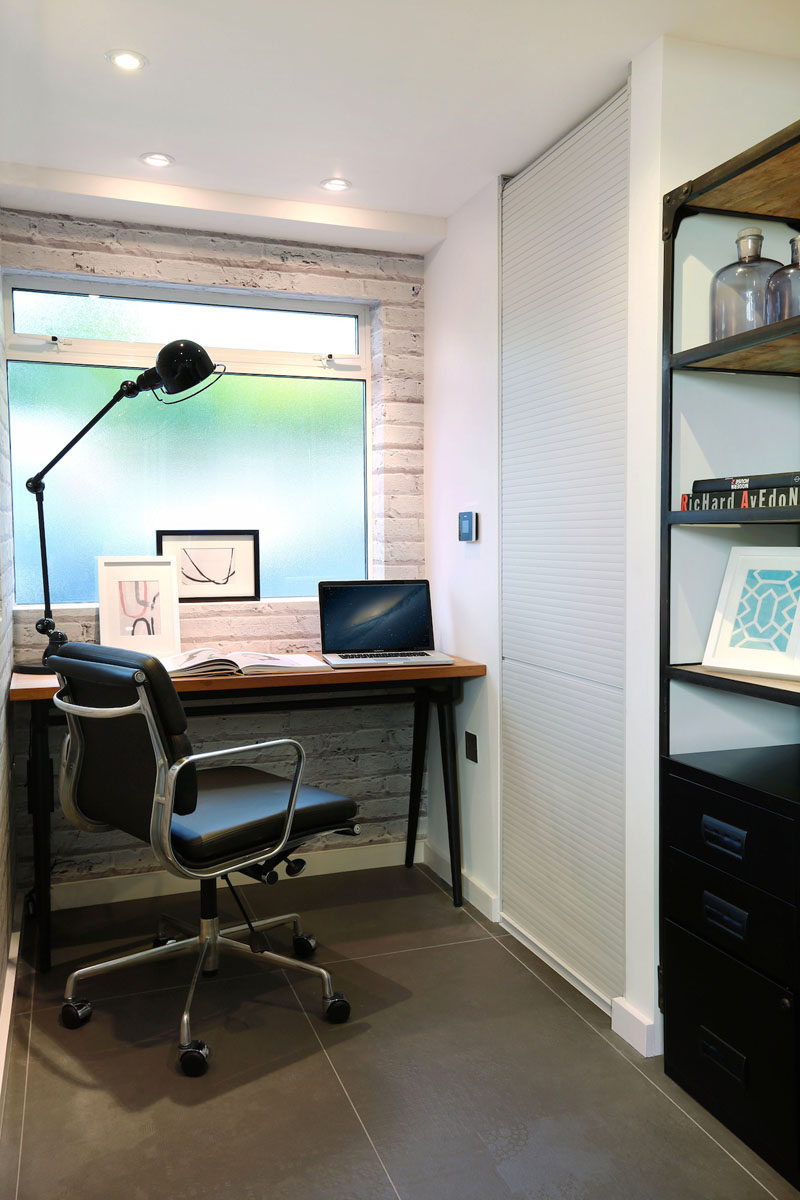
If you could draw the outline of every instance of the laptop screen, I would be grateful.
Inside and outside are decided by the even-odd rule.
[[[408,582],[369,580],[348,582],[320,582],[319,589],[322,652],[329,653],[428,650],[434,649],[428,580],[417,580]]]

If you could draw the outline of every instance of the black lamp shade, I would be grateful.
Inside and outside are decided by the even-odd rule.
[[[205,349],[194,341],[186,340],[178,340],[165,345],[158,354],[155,365],[163,391],[169,394],[176,394],[196,386],[204,381],[214,372],[215,366]]]

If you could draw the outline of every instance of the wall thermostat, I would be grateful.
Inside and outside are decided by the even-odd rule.
[[[478,540],[478,512],[459,512],[458,517],[458,535],[459,541],[474,542]]]

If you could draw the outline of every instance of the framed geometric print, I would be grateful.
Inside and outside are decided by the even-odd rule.
[[[703,666],[725,671],[800,679],[800,548],[754,547],[733,547],[730,554],[703,659]]]

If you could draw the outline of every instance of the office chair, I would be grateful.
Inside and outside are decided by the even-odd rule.
[[[200,975],[216,974],[220,947],[238,954],[254,954],[263,965],[312,972],[322,983],[324,1015],[334,1024],[347,1021],[351,1007],[343,994],[334,990],[329,972],[304,960],[313,954],[316,942],[294,913],[262,920],[255,919],[245,898],[234,889],[228,876],[233,871],[270,883],[278,879],[274,867],[285,861],[287,875],[298,874],[306,864],[300,859],[289,859],[290,852],[315,835],[326,832],[357,833],[356,806],[352,799],[300,783],[305,759],[301,745],[292,739],[278,739],[217,751],[194,753],[186,733],[187,719],[171,679],[158,659],[131,651],[75,642],[66,644],[46,660],[61,684],[53,703],[66,714],[67,728],[59,776],[59,795],[63,811],[74,825],[85,830],[120,829],[150,844],[160,865],[177,876],[200,881],[200,929],[161,917],[158,934],[150,948],[78,969],[68,977],[61,1016],[66,1028],[78,1028],[91,1018],[92,1004],[77,994],[84,980],[141,962],[196,950],[197,960],[180,1025],[179,1064],[184,1073],[194,1077],[207,1071],[209,1046],[192,1038],[189,1012]],[[292,756],[294,771],[291,781],[250,765],[217,765],[220,760],[271,748]],[[219,877],[228,884],[246,923],[220,929],[216,890]],[[271,952],[263,930],[291,923],[295,959]],[[248,932],[249,945],[235,938]],[[193,934],[178,939],[174,931]]]

